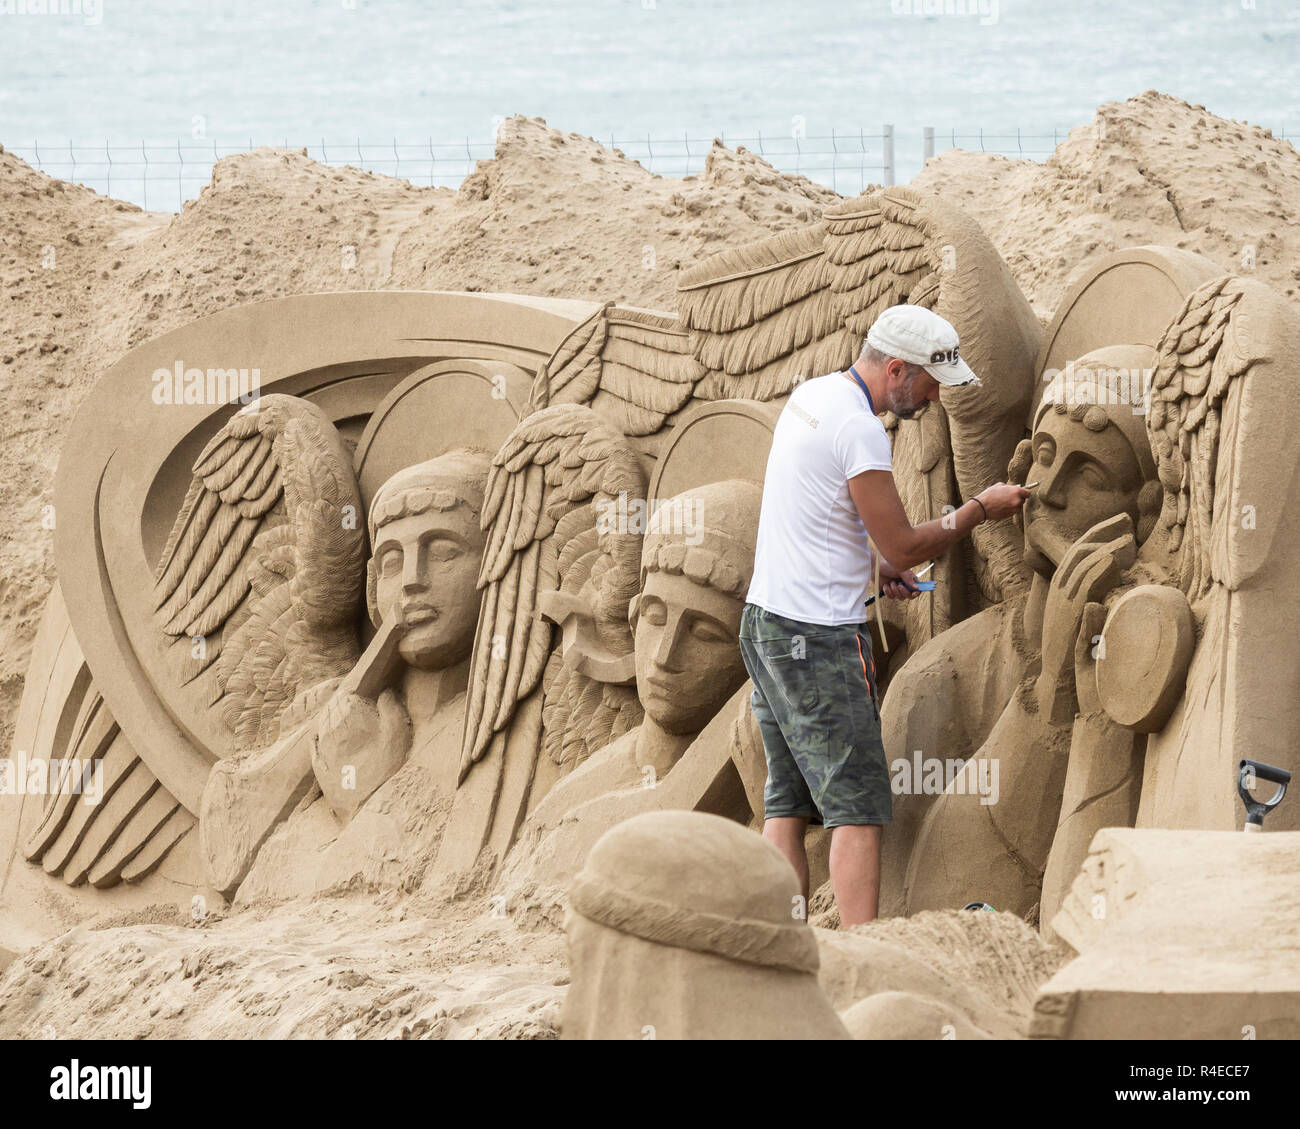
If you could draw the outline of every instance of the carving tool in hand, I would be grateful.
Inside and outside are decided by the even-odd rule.
[[[909,591],[933,591],[936,586],[936,582],[931,581],[927,582],[920,582],[915,589],[905,584]],[[933,568],[934,562],[932,562],[915,575],[918,580]],[[864,606],[870,606],[878,596],[873,595],[864,600]]]

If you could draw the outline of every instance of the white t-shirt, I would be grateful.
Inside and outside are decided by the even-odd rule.
[[[866,398],[857,382],[839,372],[806,381],[794,389],[776,424],[765,474],[754,569],[746,600],[780,616],[820,625],[858,624],[868,619],[864,602],[869,593],[872,568],[867,532],[852,500],[847,480],[867,470],[893,471],[890,443],[882,422],[869,410]]]

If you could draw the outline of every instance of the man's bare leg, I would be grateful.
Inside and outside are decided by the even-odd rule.
[[[809,821],[808,817],[778,817],[765,820],[762,836],[777,847],[788,860],[798,876],[805,906],[809,898],[809,868],[805,845],[805,832]]]
[[[880,882],[880,855],[881,827],[877,825],[841,825],[832,829],[829,863],[830,878],[843,927],[874,921],[877,917]]]

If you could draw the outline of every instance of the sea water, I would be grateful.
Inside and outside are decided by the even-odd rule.
[[[48,168],[102,185],[103,168],[88,165],[97,147],[117,162],[115,193],[139,201],[144,180],[154,177],[152,206],[166,206],[167,148],[192,178],[207,145],[219,155],[254,144],[310,146],[312,157],[359,163],[420,182],[452,183],[491,149],[494,129],[504,116],[521,112],[616,145],[665,173],[695,171],[710,138],[720,135],[774,153],[773,162],[831,182],[826,153],[840,191],[854,191],[857,166],[873,181],[882,123],[895,126],[896,180],[905,181],[922,163],[922,127],[934,126],[937,151],[953,144],[1043,157],[1068,128],[1089,121],[1098,103],[1157,89],[1293,136],[1300,128],[1300,85],[1293,77],[1300,50],[1300,2],[1289,0],[653,0],[0,0],[0,142],[43,167],[81,153],[81,168]],[[193,196],[207,169],[171,195]]]

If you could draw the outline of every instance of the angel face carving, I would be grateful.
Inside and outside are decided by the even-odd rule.
[[[702,729],[747,677],[739,646],[739,622],[750,579],[762,489],[749,481],[726,480],[695,488],[660,504],[650,521],[643,545],[641,590],[632,605],[637,693],[649,719],[667,734],[690,735]],[[689,537],[684,534],[683,512],[699,517]]]
[[[381,620],[397,622],[404,628],[398,651],[409,666],[429,670],[445,668],[469,656],[479,608],[476,583],[485,540],[475,514],[463,505],[448,511],[429,511],[392,520],[379,527],[373,560],[376,579],[376,604]]]
[[[662,572],[649,573],[639,600],[635,642],[636,671],[638,694],[647,714],[668,733],[695,733],[709,721],[747,676],[737,641],[743,600],[692,581],[689,577]]]
[[[377,492],[370,513],[372,556],[369,566],[368,600],[372,621],[398,623],[402,632],[397,652],[408,665],[423,670],[442,670],[470,656],[479,608],[476,586],[486,537],[479,524],[487,466],[486,457],[471,451],[458,451],[409,467],[392,476]]]

